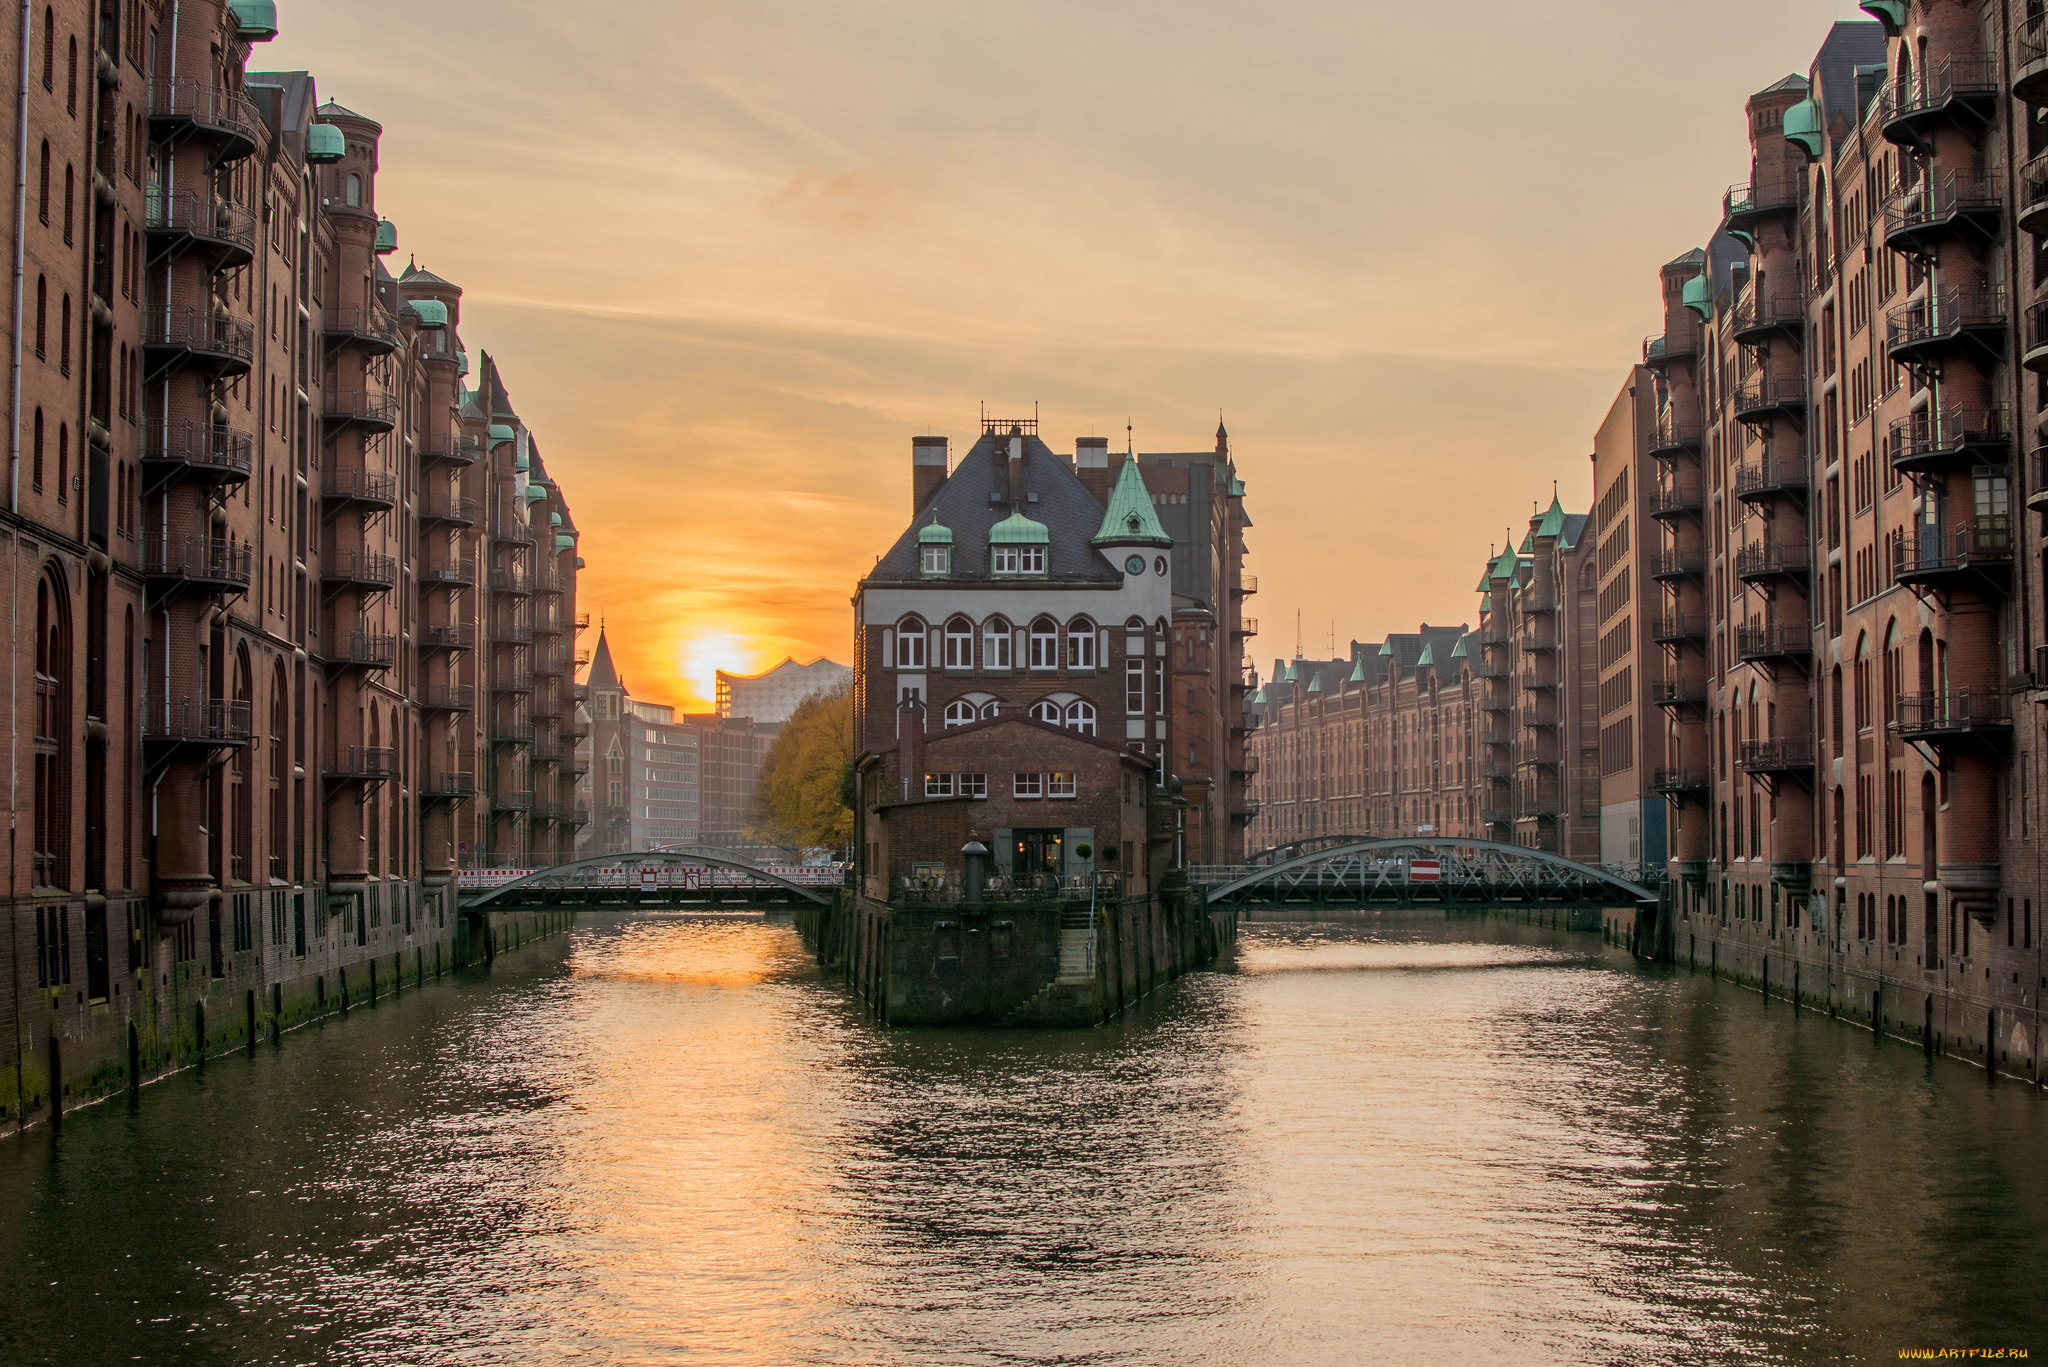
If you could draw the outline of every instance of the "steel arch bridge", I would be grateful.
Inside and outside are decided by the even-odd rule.
[[[1498,842],[1464,838],[1409,837],[1353,840],[1263,865],[1199,866],[1189,872],[1211,905],[1348,905],[1425,902],[1471,904],[1620,902],[1639,907],[1657,902],[1657,891],[1600,868],[1545,851]],[[1418,857],[1438,859],[1440,868],[1437,878],[1415,878],[1413,864]]]
[[[829,906],[839,877],[836,868],[812,884],[741,862],[696,852],[647,851],[596,856],[536,871],[460,898],[459,910],[469,912],[541,908],[633,910],[688,909],[789,905],[805,902]]]
[[[1343,834],[1314,836],[1264,849],[1246,856],[1246,866],[1266,867],[1293,859],[1301,855],[1348,845],[1368,842],[1377,838],[1367,834]]]

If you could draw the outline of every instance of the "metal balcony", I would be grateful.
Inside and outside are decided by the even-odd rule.
[[[1654,681],[1651,686],[1651,698],[1654,705],[1668,710],[1689,709],[1702,709],[1706,706],[1708,690],[1704,680],[1694,679],[1663,680]]]
[[[166,194],[152,190],[145,197],[145,225],[152,259],[195,253],[202,256],[213,270],[230,269],[248,263],[253,257],[256,238],[256,219],[252,211],[194,190]]]
[[[1809,492],[1810,475],[1807,460],[1802,456],[1782,460],[1769,457],[1737,467],[1732,481],[1734,496],[1746,504],[1760,504],[1782,498],[1803,501]]]
[[[1779,339],[1787,340],[1796,346],[1803,345],[1806,325],[1806,308],[1803,296],[1792,294],[1776,295],[1760,300],[1747,293],[1738,303],[1733,313],[1732,326],[1734,338],[1740,344],[1755,346]]]
[[[2026,311],[2021,362],[2025,369],[2038,373],[2048,373],[2048,300],[2028,306]]]
[[[522,518],[508,515],[501,510],[491,521],[489,530],[492,538],[502,544],[518,546],[531,546],[536,542],[532,528]]]
[[[1907,694],[1898,696],[1895,729],[1905,741],[1928,744],[1938,749],[1991,746],[2001,749],[2014,730],[2004,691],[1993,689],[1960,688],[1937,694]]]
[[[252,737],[251,703],[216,699],[152,699],[142,707],[143,737],[146,745],[161,750],[187,747],[208,749],[247,745]]]
[[[494,675],[491,684],[491,692],[498,693],[522,694],[533,692],[533,677],[531,673],[523,670],[509,670],[500,672]]]
[[[397,561],[387,554],[344,549],[324,557],[322,565],[322,580],[328,584],[368,591],[387,591],[395,585],[397,576]]]
[[[1739,386],[1733,396],[1734,417],[1745,423],[1767,423],[1782,418],[1804,425],[1807,405],[1807,388],[1803,375],[1788,377],[1757,376]]]
[[[560,677],[566,673],[565,662],[559,653],[551,650],[537,652],[533,664],[534,671],[537,677]]]
[[[2028,507],[2037,510],[2048,508],[2048,447],[2037,447],[2030,454],[2029,466],[2031,475],[2026,501]],[[2041,676],[2041,687],[2048,688],[2048,672]]]
[[[2015,206],[2015,224],[2021,230],[2038,237],[2048,236],[2048,154],[2036,158],[2023,167]]]
[[[524,572],[516,569],[492,569],[489,575],[489,586],[492,591],[518,597],[531,596],[530,579]]]
[[[1259,592],[1259,581],[1257,575],[1241,575],[1240,579],[1239,592],[1241,597],[1247,597],[1255,595]]]
[[[2000,184],[1988,174],[1952,171],[1894,194],[1884,205],[1885,245],[1892,250],[1929,259],[1938,245],[1958,237],[1981,245],[1997,237],[2003,210]]]
[[[426,567],[419,572],[419,580],[422,588],[447,588],[456,589],[474,587],[477,577],[475,565],[467,561],[462,561]]]
[[[576,613],[573,621],[574,629],[579,633],[589,629],[591,622],[591,615],[588,611]]]
[[[329,469],[322,472],[321,495],[325,507],[338,511],[353,504],[379,511],[387,511],[396,505],[398,494],[398,479],[393,474],[355,469]]]
[[[438,684],[429,686],[422,690],[419,705],[424,712],[437,712],[466,713],[474,710],[475,690],[471,685]]]
[[[1924,297],[1887,315],[1887,341],[1892,360],[1922,370],[1937,368],[1942,361],[1959,355],[1990,366],[2004,354],[2007,313],[2003,289],[1995,288],[1931,288]]]
[[[338,634],[338,644],[334,652],[325,656],[328,662],[345,666],[388,670],[396,662],[396,638],[392,634],[351,630]]]
[[[328,389],[323,393],[323,417],[330,430],[359,425],[373,431],[390,431],[397,425],[398,401],[394,395],[380,391],[349,389]]]
[[[1803,584],[1810,576],[1812,561],[1811,548],[1802,540],[1762,542],[1743,547],[1737,554],[1735,568],[1737,577],[1745,582],[1754,583],[1778,579],[1795,580]]]
[[[1743,772],[1755,775],[1811,778],[1815,762],[1815,751],[1812,740],[1789,738],[1742,741],[1737,766]]]
[[[495,745],[531,746],[535,737],[535,727],[530,723],[503,723],[493,722],[490,731],[490,742]]]
[[[249,478],[252,469],[253,437],[224,425],[184,421],[150,423],[144,427],[142,460],[145,467],[153,467],[167,476],[186,474],[223,484],[239,483]]]
[[[494,646],[523,646],[531,644],[534,638],[533,628],[528,624],[523,622],[495,623],[491,628],[491,641]]]
[[[1878,94],[1877,120],[1887,141],[1910,148],[1928,148],[1933,130],[1949,124],[1976,132],[1990,126],[1995,118],[2001,91],[1996,59],[1988,56],[1950,56],[1912,81],[1887,80]]]
[[[537,721],[559,719],[563,713],[563,704],[560,699],[541,693],[537,693],[532,699],[529,708],[530,715]]]
[[[1930,474],[1982,465],[2006,465],[2010,462],[2011,430],[2005,405],[1952,406],[1915,413],[1891,423],[1886,448],[1892,468],[1907,474]]]
[[[1657,460],[1671,459],[1686,453],[1699,451],[1701,444],[1701,431],[1697,420],[1682,418],[1666,410],[1652,426],[1648,435],[1648,455]]]
[[[1645,338],[1643,345],[1643,365],[1663,374],[1673,363],[1694,361],[1698,353],[1697,330],[1688,326],[1685,336],[1675,337],[1664,334],[1655,334]]]
[[[2019,99],[2034,106],[2048,106],[2048,14],[2026,19],[2016,36],[2013,94]]]
[[[534,793],[529,790],[512,790],[493,793],[490,799],[491,808],[497,812],[530,813],[534,806]]]
[[[1650,637],[1653,643],[1666,645],[1677,644],[1703,644],[1706,634],[1706,623],[1703,614],[1666,613],[1651,619],[1649,626]]]
[[[1724,212],[1727,231],[1747,239],[1753,246],[1757,230],[1768,220],[1797,218],[1804,187],[1802,179],[1794,176],[1778,176],[1735,184],[1724,195]]]
[[[144,347],[153,354],[150,367],[154,373],[182,366],[199,368],[220,378],[247,373],[253,363],[255,341],[253,325],[209,308],[145,308],[144,313]]]
[[[1660,581],[1703,577],[1705,570],[1705,551],[1697,549],[1666,549],[1646,556],[1652,578]]]
[[[1943,533],[1924,536],[1908,535],[1894,543],[1894,583],[1904,586],[1929,589],[1944,594],[1959,590],[2002,598],[2010,586],[2014,551],[2010,519],[2003,516],[1976,517]]]
[[[370,355],[384,355],[396,350],[402,343],[402,328],[397,318],[380,306],[352,306],[327,308],[322,319],[322,331],[330,350],[354,345]]]
[[[476,646],[476,628],[472,623],[456,624],[434,624],[422,626],[419,630],[419,645],[426,650],[473,651]]]
[[[1239,621],[1232,629],[1232,634],[1243,637],[1250,637],[1258,634],[1258,620],[1250,617],[1240,617]]]
[[[331,782],[379,781],[393,777],[396,771],[396,752],[392,747],[349,746],[339,748],[329,756],[323,770],[324,776]]]
[[[423,462],[439,461],[461,466],[472,464],[484,455],[484,445],[482,439],[475,436],[453,433],[434,439],[430,439],[420,454]]]
[[[1709,790],[1709,779],[1706,769],[1702,767],[1658,769],[1653,772],[1652,789],[1668,797],[1682,800],[1695,797],[1704,797]]]
[[[424,801],[460,801],[473,797],[476,792],[475,775],[469,772],[445,772],[431,774],[422,784],[419,796]]]
[[[1812,632],[1810,627],[1771,624],[1759,627],[1742,627],[1737,630],[1737,655],[1742,662],[1764,664],[1793,663],[1803,667],[1812,658]]]
[[[460,495],[440,494],[423,500],[418,514],[422,524],[440,524],[462,526],[473,526],[477,518],[478,506],[475,500]]]
[[[172,79],[152,79],[148,84],[149,117],[154,137],[174,143],[190,139],[202,142],[213,148],[217,162],[226,163],[246,157],[256,152],[260,115],[250,99],[194,78]]]
[[[158,592],[195,592],[209,594],[247,591],[251,581],[251,548],[245,543],[232,543],[224,538],[191,537],[145,540],[142,558],[144,575],[157,582],[151,586]]]
[[[1650,493],[1648,500],[1648,512],[1653,519],[1663,521],[1686,517],[1698,518],[1702,514],[1704,503],[1702,490],[1698,486],[1684,483],[1656,487]]]

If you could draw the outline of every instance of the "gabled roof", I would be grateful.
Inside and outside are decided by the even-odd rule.
[[[1135,460],[1125,460],[1111,494],[1099,528],[1091,543],[1096,545],[1135,544],[1171,546],[1172,542],[1161,525]]]
[[[623,683],[615,667],[603,627],[600,624],[600,634],[593,652],[592,661],[585,681],[587,686],[594,689],[623,689]]]
[[[862,583],[932,583],[921,575],[917,530],[934,518],[952,531],[955,550],[950,582],[993,581],[988,550],[996,526],[1019,514],[1047,531],[1047,581],[1117,585],[1124,576],[1089,544],[1103,517],[1103,506],[1066,461],[1034,436],[1024,436],[1023,483],[1027,495],[1037,495],[1020,509],[1010,505],[1008,458],[995,436],[984,434],[959,460],[952,471],[864,579]]]

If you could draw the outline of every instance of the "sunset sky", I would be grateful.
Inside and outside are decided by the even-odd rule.
[[[788,656],[848,658],[851,588],[908,521],[910,436],[931,431],[971,442],[979,411],[1040,411],[1053,446],[1134,423],[1139,450],[1205,449],[1222,410],[1248,491],[1260,666],[1293,651],[1297,609],[1310,654],[1419,623],[1471,621],[1481,558],[1560,481],[1568,506],[1587,507],[1592,433],[1658,319],[1656,269],[1712,232],[1726,185],[1747,177],[1743,98],[1807,64],[1832,20],[1865,16],[1832,0],[1728,0],[1707,10],[1666,0],[1562,0],[1401,6],[1325,0],[1261,7],[1208,0],[946,0],[602,0],[571,6],[524,0],[282,0],[280,38],[252,58],[252,69],[312,69],[322,93],[384,124],[378,207],[398,224],[401,251],[464,287],[464,341],[493,354],[583,532],[580,606],[604,620],[636,695],[701,706],[716,668],[755,670]]]

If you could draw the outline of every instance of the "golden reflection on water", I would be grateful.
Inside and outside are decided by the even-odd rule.
[[[750,918],[586,923],[563,947],[505,957],[489,976],[419,992],[152,1088],[133,1116],[106,1106],[73,1118],[60,1141],[0,1146],[0,1362],[525,1363],[1132,1364],[1420,1362],[1822,1363],[1889,1357],[1900,1345],[2041,1340],[2043,1101],[1815,1016],[1686,974],[1641,968],[1592,940],[1467,922],[1247,925],[1233,971],[1194,975],[1108,1026],[1081,1032],[881,1030],[806,957],[787,927]]]

